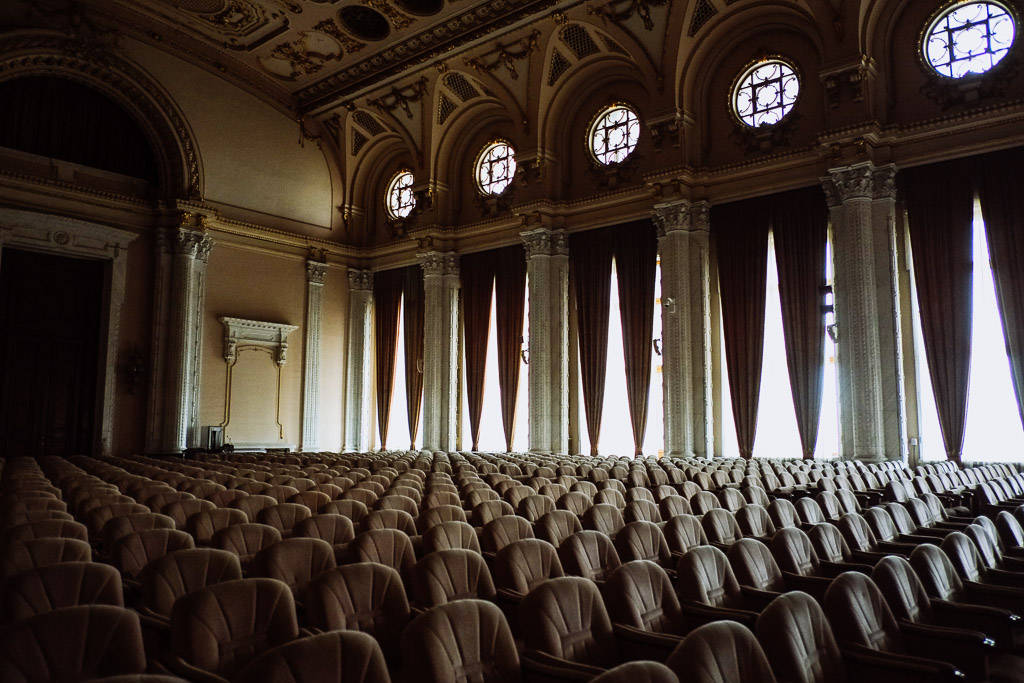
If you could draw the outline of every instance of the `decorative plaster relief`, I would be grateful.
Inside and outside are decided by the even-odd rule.
[[[297,326],[249,320],[229,317],[218,318],[225,328],[224,349],[224,358],[226,362],[231,363],[235,361],[238,347],[254,346],[273,349],[275,361],[280,367],[286,363],[287,343],[287,337],[299,327]]]

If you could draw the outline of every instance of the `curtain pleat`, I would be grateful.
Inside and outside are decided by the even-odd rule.
[[[569,254],[570,268],[575,284],[575,302],[577,310],[581,373],[584,409],[591,446],[591,455],[597,455],[603,407],[607,358],[610,299],[611,269],[614,246],[614,233],[607,228],[570,235]]]
[[[826,284],[826,262],[828,213],[823,191],[819,186],[774,195],[771,199],[771,219],[780,286],[780,297],[787,363],[804,459],[813,458],[819,429],[824,373],[824,358],[825,317],[822,310],[823,288]]]
[[[982,156],[977,159],[976,184],[984,218],[998,304],[1009,354],[1012,378],[1019,413],[1024,424],[1024,193],[1021,189],[1018,175],[1009,170],[1024,168],[1024,148],[1019,147]]]
[[[899,181],[906,207],[924,344],[947,458],[959,462],[963,446],[969,385],[972,321],[972,247],[973,189],[968,181],[970,169],[965,161],[955,161],[909,169],[899,173]]]
[[[492,293],[495,276],[495,251],[488,251],[462,256],[460,264],[460,272],[464,325],[466,376],[466,386],[473,451],[479,451],[479,437],[484,391]]]
[[[769,208],[767,198],[755,198],[713,207],[710,214],[711,233],[716,245],[726,362],[737,438],[741,456],[750,459],[755,441],[763,352]]]
[[[417,438],[423,390],[423,375],[422,368],[424,349],[424,292],[422,267],[417,264],[403,268],[404,326],[405,377],[406,387],[407,415],[410,438],[410,449],[415,449],[415,443]]]
[[[653,223],[648,219],[616,227],[615,261],[619,293],[619,307],[625,364],[627,395],[636,454],[641,456],[647,421],[651,368],[655,285],[657,262],[657,238]]]
[[[522,348],[526,294],[527,267],[524,247],[520,244],[496,250],[495,283],[495,298],[498,352],[499,379],[502,416],[507,452],[512,452],[520,377],[520,352]]]
[[[386,449],[395,368],[399,314],[404,281],[404,273],[399,269],[375,273],[374,279],[374,315],[377,413],[381,450]]]

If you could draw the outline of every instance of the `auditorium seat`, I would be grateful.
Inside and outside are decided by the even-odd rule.
[[[704,683],[732,683],[738,681],[745,683],[775,683],[776,681],[764,652],[750,629],[735,621],[723,621],[702,626],[689,633],[665,663],[678,677],[680,681],[700,681]]]
[[[481,553],[479,537],[475,529],[467,523],[462,521],[445,521],[437,524],[429,528],[423,535],[421,543],[421,551],[424,556],[435,551],[454,548],[470,550],[476,553]]]
[[[609,535],[593,530],[581,530],[565,539],[558,549],[558,556],[566,575],[580,576],[594,581],[599,587],[603,585],[609,573],[620,566],[621,562]]]
[[[514,616],[522,600],[533,588],[549,579],[564,576],[563,569],[556,553],[556,549],[548,542],[538,539],[529,538],[512,542],[501,549],[495,557],[493,575],[499,602],[508,615]],[[510,624],[515,631],[518,624],[514,618],[509,618]]]
[[[211,539],[211,547],[231,552],[238,557],[244,572],[248,571],[249,566],[257,553],[264,548],[282,540],[280,532],[273,527],[264,524],[252,523],[231,525],[216,532]]]
[[[700,518],[694,515],[678,515],[668,520],[663,531],[667,543],[671,554],[676,561],[691,548],[702,545],[708,545],[708,540],[701,525]]]
[[[123,590],[120,574],[115,568],[105,564],[90,562],[66,562],[28,570],[15,575],[0,584],[0,604],[3,608],[0,618],[1,625],[8,625],[23,619],[58,609],[83,605],[100,604],[124,607]]]
[[[403,581],[408,582],[411,577],[411,572],[415,562],[415,555],[411,539],[407,534],[397,529],[386,528],[368,530],[356,536],[348,546],[347,554],[349,561],[362,562],[375,562],[392,568],[399,572]]]
[[[868,676],[849,677],[831,628],[819,603],[806,593],[795,591],[781,596],[765,609],[758,618],[755,629],[758,640],[761,644],[777,680],[793,683],[845,683],[857,680],[875,680]]]
[[[726,554],[727,558],[746,601],[756,611],[762,609],[787,589],[786,582],[782,572],[767,545],[754,539],[740,539],[729,548]]]
[[[184,499],[171,502],[160,509],[159,512],[172,518],[175,522],[176,528],[184,530],[187,524],[187,519],[192,515],[204,510],[211,510],[216,509],[216,505],[210,501],[200,499]]]
[[[535,536],[550,543],[557,549],[565,538],[577,532],[582,530],[582,525],[576,514],[570,511],[555,509],[546,513],[534,523]]]
[[[712,546],[699,546],[690,550],[680,558],[677,570],[677,590],[684,613],[689,623],[698,624],[727,619],[753,626],[757,614],[744,596],[726,556],[721,550]]]
[[[75,521],[63,519],[46,519],[24,523],[9,528],[0,535],[0,548],[15,540],[25,541],[40,538],[70,538],[88,542],[88,529],[83,525]]]
[[[186,522],[186,529],[193,537],[197,546],[208,546],[215,532],[232,525],[248,523],[248,518],[243,511],[226,507],[220,507],[213,509],[206,509],[189,516]]]
[[[4,556],[0,562],[0,581],[27,570],[64,562],[88,562],[92,560],[92,551],[89,544],[80,540],[67,538],[40,538],[26,541],[15,540],[6,545]]]
[[[664,534],[658,524],[650,521],[635,521],[626,524],[615,536],[614,542],[620,561],[625,562],[636,560],[647,560],[654,561],[672,574],[675,570],[675,561]]]
[[[111,560],[125,579],[134,579],[148,563],[175,551],[194,548],[194,542],[191,536],[185,532],[174,529],[156,528],[130,534],[118,540],[111,551]]]
[[[319,683],[329,681],[351,681],[363,683],[391,683],[386,663],[379,646],[374,638],[366,634],[353,631],[333,631],[304,637],[273,648],[254,659],[233,679],[233,683]]]
[[[623,564],[609,573],[604,589],[605,603],[614,632],[624,656],[629,659],[648,659],[663,661],[668,657],[688,630],[680,605],[670,578],[660,566],[650,561],[633,561]]]
[[[262,509],[257,515],[257,521],[262,524],[268,525],[278,530],[283,538],[290,538],[295,525],[312,515],[310,509],[303,504],[282,502]]]
[[[259,494],[253,494],[243,497],[230,502],[228,507],[238,509],[245,513],[250,523],[257,523],[259,513],[264,509],[270,507],[277,505],[277,500],[271,497]]]
[[[505,516],[514,515],[515,511],[510,504],[503,500],[492,500],[488,501],[484,501],[472,507],[470,520],[471,519],[473,526],[482,530],[488,523],[500,517]]]
[[[673,671],[663,664],[653,661],[635,661],[618,665],[591,679],[591,683],[680,683]]]
[[[990,568],[986,566],[975,542],[966,534],[959,532],[953,532],[943,539],[941,546],[942,551],[948,556],[957,573],[964,582],[973,582],[988,585],[999,585],[1009,587],[1019,591],[1024,587],[1024,573],[1020,573],[997,568]],[[987,535],[982,529],[981,533]]]
[[[420,512],[416,520],[419,532],[423,534],[431,527],[437,524],[448,522],[461,522],[466,523],[467,519],[465,511],[461,506],[451,505],[442,505],[426,509]]]
[[[349,500],[342,499],[333,501],[320,510],[322,514],[338,514],[346,517],[350,519],[355,527],[360,527],[363,519],[368,513],[368,509],[365,504],[357,500]]]
[[[242,579],[242,571],[237,555],[227,551],[210,548],[198,548],[175,551],[155,560],[146,566],[137,578],[140,587],[138,609],[141,614],[168,623],[174,603],[180,597],[222,582]]]
[[[743,537],[743,533],[732,511],[724,508],[710,510],[701,517],[701,525],[710,544],[724,550],[737,540]]]
[[[513,542],[525,539],[531,539],[535,537],[532,525],[523,518],[517,515],[501,516],[493,520],[483,527],[481,540],[484,553],[492,558],[506,546]]]
[[[430,553],[417,562],[412,573],[412,592],[417,607],[428,608],[456,600],[469,599],[493,600],[495,596],[495,587],[488,567],[479,553],[465,549],[445,549]]]
[[[314,538],[289,538],[270,545],[256,554],[253,560],[251,575],[275,579],[288,585],[296,599],[309,581],[336,566],[334,551],[333,547],[325,541]]]

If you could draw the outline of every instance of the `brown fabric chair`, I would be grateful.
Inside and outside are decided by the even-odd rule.
[[[173,519],[163,514],[147,512],[114,517],[105,524],[102,531],[103,545],[107,552],[111,552],[117,541],[124,537],[137,532],[154,529],[178,529]]]
[[[623,654],[630,659],[651,659],[664,662],[688,630],[670,578],[660,566],[650,561],[634,561],[625,563],[610,573],[604,591],[606,605],[616,637],[623,649]]]
[[[746,501],[740,491],[735,488],[723,488],[717,491],[717,497],[718,497],[723,509],[734,513],[746,505]]]
[[[491,683],[518,683],[522,680],[518,653],[506,620],[499,609],[491,603],[481,600],[466,599],[436,606],[413,620],[402,634],[401,644],[404,664],[408,670],[416,672],[416,680],[426,683],[462,683],[469,680]]]
[[[187,519],[192,515],[204,510],[211,510],[216,509],[216,505],[210,501],[200,499],[184,499],[171,502],[165,506],[159,512],[170,517],[175,521],[176,528],[184,530],[187,524]]]
[[[701,626],[688,635],[670,656],[666,664],[682,681],[699,681],[703,683],[775,683],[775,677],[763,649],[749,628],[733,621],[722,621]]]
[[[753,607],[760,610],[788,589],[782,572],[767,546],[762,542],[752,539],[741,539],[728,548],[727,558],[746,601]]]
[[[837,564],[846,564],[857,563],[868,566],[873,565],[887,555],[880,553],[875,553],[860,551],[855,551],[850,548],[838,527],[833,524],[827,522],[816,524],[807,530],[807,535],[821,562]]]
[[[75,521],[60,519],[46,519],[12,526],[0,536],[0,548],[4,547],[13,540],[24,541],[42,538],[71,538],[85,542],[89,542],[88,530],[85,526]]]
[[[518,613],[526,647],[521,661],[527,680],[583,680],[597,675],[619,663],[619,652],[610,621],[597,587],[592,581],[578,577],[561,577],[539,583],[523,600]]]
[[[85,680],[121,674],[141,674],[147,667],[138,615],[124,608],[107,605],[88,605],[62,608],[31,617],[0,630],[0,680],[9,683]]]
[[[687,514],[692,514],[692,509],[687,498],[679,495],[670,495],[662,498],[659,502],[659,509],[662,519],[666,522],[676,515]]]
[[[733,543],[743,537],[743,532],[740,527],[733,512],[725,508],[709,510],[701,519],[701,525],[710,544],[714,545],[724,551]]]
[[[951,532],[942,542],[940,547],[949,558],[961,579],[966,582],[972,582],[989,585],[998,585],[1019,589],[1024,588],[1024,573],[1020,573],[986,566],[975,540],[960,532]],[[987,539],[987,533],[982,529],[978,540],[984,543]]]
[[[678,515],[668,520],[664,529],[664,535],[672,556],[677,560],[691,548],[702,545],[708,545],[708,541],[700,522],[700,518],[694,515]]]
[[[264,653],[255,659],[234,679],[234,683],[319,683],[329,681],[356,681],[364,683],[390,683],[391,679],[380,648],[373,636],[353,631],[333,631],[306,637],[276,647]]]
[[[68,521],[75,522],[75,518],[69,513],[61,512],[57,510],[34,510],[11,513],[1,516],[0,521],[0,530],[5,532],[15,527],[25,524],[41,521],[56,520]]]
[[[606,534],[592,530],[581,530],[565,539],[558,549],[558,556],[566,575],[578,576],[592,580],[600,586],[605,582],[609,573],[619,567],[621,563],[612,541]]]
[[[29,570],[13,576],[1,584],[0,603],[3,607],[2,621],[4,625],[61,608],[93,604],[100,604],[124,607],[121,576],[115,568],[105,564],[90,562],[67,562]]]
[[[549,542],[557,549],[565,538],[583,529],[579,519],[574,513],[567,510],[559,510],[555,509],[545,514],[534,524],[536,537]]]
[[[90,544],[76,539],[62,538],[40,538],[26,541],[13,541],[7,545],[5,555],[0,564],[0,579],[4,579],[27,570],[64,562],[88,562],[93,559]]]
[[[423,510],[416,520],[421,533],[425,533],[430,528],[435,525],[447,522],[467,522],[465,511],[461,507],[452,505],[445,505],[443,506],[438,506]]]
[[[419,535],[415,518],[407,512],[397,509],[372,510],[364,517],[362,526],[364,530],[393,529],[400,530],[411,538]]]
[[[735,512],[735,519],[744,537],[761,539],[767,541],[775,534],[776,528],[769,515],[766,508],[758,504],[749,504]]]
[[[571,512],[578,517],[582,517],[585,512],[594,504],[592,497],[580,491],[570,491],[556,500],[556,509],[565,510]]]
[[[253,494],[243,497],[230,502],[229,507],[240,510],[245,513],[250,523],[256,523],[260,512],[264,509],[278,504],[276,499],[272,497],[259,494]]]
[[[781,596],[763,610],[756,623],[756,633],[777,680],[795,683],[844,683],[849,680],[843,660],[831,628],[819,603],[806,593],[795,591]]]
[[[800,521],[794,504],[789,500],[785,498],[775,498],[767,508],[769,515],[777,530],[789,527],[795,527],[799,526]]]
[[[381,564],[366,562],[340,566],[319,576],[308,584],[305,590],[306,622],[311,628],[325,630],[351,630],[365,632],[375,637],[388,660],[397,656],[400,635],[410,619],[410,608],[402,580],[397,571]]]
[[[446,549],[433,552],[421,559],[415,566],[412,573],[412,586],[416,604],[423,608],[429,608],[456,600],[475,598],[486,600],[493,600],[495,596],[495,588],[491,575],[483,558],[479,553],[464,549]]]
[[[712,546],[699,546],[692,549],[680,558],[677,570],[677,586],[681,604],[689,622],[698,623],[729,619],[753,626],[757,615],[748,604],[741,590],[726,556],[721,550]]]
[[[493,500],[479,503],[472,508],[471,514],[471,518],[473,526],[481,529],[494,520],[500,517],[514,515],[515,511],[510,504],[502,500]]]
[[[151,511],[146,506],[132,502],[117,502],[119,503],[106,504],[91,508],[84,516],[84,521],[89,531],[91,539],[102,540],[102,531],[106,523],[114,517],[140,513],[147,513]]]
[[[648,521],[634,521],[626,524],[616,536],[614,542],[619,557],[622,562],[627,562],[637,560],[649,560],[657,563],[667,570],[674,572],[674,566],[675,562],[665,536],[660,528],[656,523]]]
[[[242,571],[238,556],[228,551],[211,548],[195,548],[169,553],[147,565],[139,575],[140,596],[137,608],[142,614],[168,623],[174,603],[180,597],[222,582],[242,579]]]
[[[237,499],[245,497],[250,494],[244,491],[235,489],[228,489],[223,491],[216,491],[208,495],[205,499],[213,503],[219,507],[230,507],[230,503]]]
[[[284,583],[268,578],[250,578],[219,583],[180,597],[173,606],[171,616],[171,637],[174,656],[168,663],[174,672],[186,678],[207,681],[231,679],[264,650],[291,641],[299,635],[292,593]]]
[[[124,577],[134,579],[141,570],[152,561],[175,551],[194,548],[194,542],[191,536],[185,532],[172,529],[158,528],[133,533],[120,539],[114,546],[111,553],[113,563],[121,572]]]
[[[197,545],[202,546],[209,545],[214,534],[219,530],[235,524],[249,523],[247,515],[241,510],[225,507],[220,507],[213,509],[203,510],[192,515],[186,520],[186,529],[193,537]]]
[[[621,530],[625,523],[620,507],[611,504],[595,502],[596,503],[583,514],[583,528],[600,532],[612,538]]]
[[[265,508],[257,514],[257,520],[261,523],[271,526],[278,530],[283,538],[290,538],[295,525],[312,515],[310,509],[304,505],[286,502]]]
[[[492,557],[510,543],[521,540],[534,538],[533,526],[523,518],[516,515],[509,516],[503,516],[493,520],[483,527],[482,536],[482,545],[484,553]]]
[[[475,529],[467,523],[458,521],[448,521],[438,523],[427,529],[422,538],[422,550],[423,556],[439,550],[456,548],[470,550],[479,554],[481,550],[479,539]],[[442,508],[432,508],[436,510]]]
[[[542,516],[556,509],[554,499],[538,494],[527,497],[520,501],[516,507],[517,515],[534,525]]]
[[[313,515],[318,514],[322,508],[331,502],[331,497],[325,493],[312,490],[305,490],[291,496],[285,502],[303,505],[308,508]]]
[[[279,484],[273,485],[263,490],[260,495],[268,496],[275,499],[280,504],[286,503],[289,498],[299,493],[298,488],[288,485]]]
[[[255,555],[252,565],[253,575],[276,579],[288,585],[296,599],[301,591],[309,581],[336,566],[334,551],[333,547],[325,541],[313,538],[289,538],[270,545]]]
[[[653,661],[635,661],[619,665],[591,679],[591,683],[680,683],[673,671],[663,664]]]
[[[330,544],[334,550],[336,562],[342,562],[346,556],[347,545],[354,539],[355,535],[354,525],[349,518],[339,514],[318,514],[305,519],[294,526],[293,531],[293,537],[310,538],[317,538]]]
[[[660,511],[657,504],[650,500],[638,499],[627,503],[622,513],[624,521],[627,525],[632,522],[641,521],[656,523],[662,522]]]
[[[389,529],[373,529],[360,534],[349,544],[347,553],[350,560],[357,562],[374,562],[388,566],[398,571],[404,581],[408,582],[411,578],[411,572],[415,562],[415,555],[411,539],[401,530]]]
[[[792,589],[802,590],[809,593],[817,599],[822,600],[833,576],[837,575],[841,570],[828,573],[818,557],[806,533],[795,527],[786,527],[778,530],[771,540],[771,550],[782,572],[788,586]],[[870,572],[870,566],[865,569]]]
[[[533,588],[549,579],[563,576],[563,570],[555,549],[550,543],[539,539],[525,539],[509,543],[497,553],[494,563],[494,578],[499,598],[507,604],[518,605]]]
[[[721,504],[716,495],[708,491],[701,491],[690,498],[689,501],[694,514],[698,516],[702,516],[711,509],[720,508]]]
[[[623,492],[611,488],[607,488],[598,491],[594,496],[594,501],[595,505],[600,504],[607,504],[612,505],[621,511],[625,508],[626,502]]]
[[[248,523],[233,525],[215,532],[211,540],[211,547],[231,552],[239,558],[243,571],[247,571],[256,554],[263,549],[282,540],[280,532],[273,527],[263,524]]]

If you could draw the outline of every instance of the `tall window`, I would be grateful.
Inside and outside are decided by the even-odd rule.
[[[974,207],[973,234],[973,296],[972,351],[968,397],[967,418],[962,456],[963,462],[988,461],[1020,461],[1024,450],[1024,433],[1018,412],[1003,329],[995,297],[994,281],[980,204],[976,202]],[[915,319],[914,338],[919,377],[920,455],[923,460],[934,461],[945,460],[946,456],[919,323]],[[914,313],[919,317],[919,310],[916,306]]]
[[[405,301],[403,297],[399,315],[397,347],[395,358],[395,371],[390,414],[388,418],[388,438],[387,449],[392,450],[404,450],[410,447],[411,442],[408,419],[406,381],[405,374],[405,344],[404,331]],[[423,430],[423,413],[421,409],[419,421],[418,439],[422,440]]]
[[[988,71],[1004,58],[1015,38],[1015,26],[1013,18],[1006,8],[995,2],[961,3],[954,5],[939,16],[927,30],[922,50],[925,59],[938,74],[953,78],[960,78]]]
[[[773,235],[769,232],[764,339],[761,382],[758,407],[758,417],[754,447],[754,457],[775,458],[801,458],[802,450],[786,356],[778,273]],[[832,458],[839,456],[839,425],[835,343],[826,334],[824,381],[815,458]],[[722,415],[722,455],[726,457],[739,457],[739,450],[733,415],[727,369],[725,365],[724,335],[722,335],[721,357]],[[832,283],[832,268],[831,247],[829,243],[826,261],[828,284]]]

